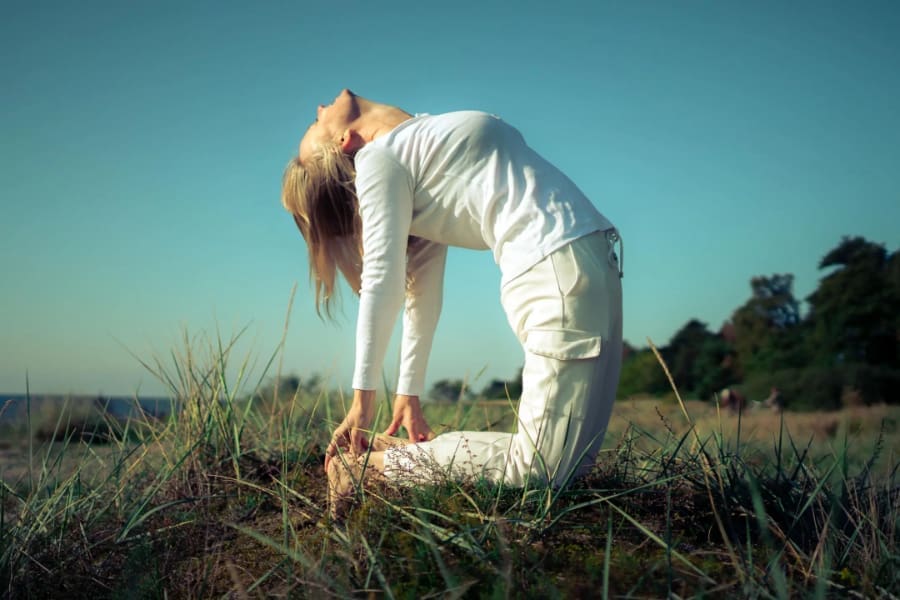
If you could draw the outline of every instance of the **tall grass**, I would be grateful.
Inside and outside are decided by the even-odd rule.
[[[277,397],[262,390],[262,378],[249,382],[250,360],[244,359],[231,368],[234,340],[185,336],[181,348],[145,364],[165,385],[182,410],[161,422],[148,417],[108,425],[118,431],[104,447],[85,444],[60,421],[61,441],[36,449],[26,476],[6,477],[0,483],[0,596],[11,598],[83,597],[174,598],[373,595],[389,598],[459,597],[723,597],[892,597],[900,592],[900,504],[895,449],[873,438],[861,460],[852,431],[847,429],[828,455],[813,455],[809,441],[795,438],[783,417],[771,433],[769,449],[742,438],[746,425],[724,416],[701,423],[679,397],[676,414],[652,414],[657,426],[636,422],[611,433],[593,471],[561,491],[537,485],[514,490],[479,480],[459,481],[435,471],[428,485],[396,488],[384,483],[370,485],[342,523],[328,520],[321,457],[346,399],[332,392]],[[450,407],[426,406],[430,422],[449,428],[510,427],[510,405],[459,403]],[[887,454],[889,469],[876,469]]]

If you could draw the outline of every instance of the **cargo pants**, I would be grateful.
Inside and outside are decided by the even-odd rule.
[[[594,463],[608,425],[618,383],[622,354],[621,241],[615,229],[585,235],[557,250],[501,287],[501,301],[510,324],[525,352],[521,395],[517,410],[516,433],[459,431],[442,434],[431,441],[388,450],[385,455],[385,475],[390,479],[425,480],[437,469],[464,476],[471,475],[517,487],[532,483],[549,483],[557,487],[589,469]]]

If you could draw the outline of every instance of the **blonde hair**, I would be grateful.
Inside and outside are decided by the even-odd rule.
[[[362,256],[362,228],[355,185],[355,167],[352,156],[345,155],[337,144],[321,145],[314,154],[302,165],[298,156],[290,160],[284,172],[282,184],[282,205],[289,211],[308,246],[310,277],[314,285],[316,309],[320,316],[323,303],[326,315],[330,317],[336,295],[335,280],[337,271],[341,272],[354,293],[359,294],[361,286]],[[413,283],[409,273],[429,259],[438,246],[423,239],[409,236],[407,250],[408,262],[407,287]]]
[[[344,154],[337,145],[324,145],[302,165],[297,156],[288,163],[282,180],[282,204],[291,214],[308,246],[310,277],[314,285],[316,308],[320,314],[323,303],[327,315],[331,316],[332,303],[335,296],[335,275],[340,270],[354,293],[359,294],[362,264],[361,227],[354,181],[355,170],[352,158]]]

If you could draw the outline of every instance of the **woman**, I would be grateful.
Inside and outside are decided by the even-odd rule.
[[[404,307],[400,373],[388,436],[405,427],[410,439],[405,448],[385,447],[383,437],[364,458],[367,464],[390,479],[423,473],[426,464],[482,476],[518,487],[530,480],[560,485],[592,465],[606,430],[617,385],[621,360],[621,272],[615,250],[619,234],[567,177],[528,147],[518,131],[494,116],[474,111],[414,116],[394,106],[372,102],[343,89],[331,105],[318,107],[316,121],[309,127],[284,175],[282,200],[308,244],[317,308],[330,312],[338,269],[360,297],[352,405],[328,446],[325,461],[334,499],[344,498],[363,468],[352,458],[366,452],[375,409],[375,395],[388,342],[398,312]],[[426,364],[441,306],[445,258],[448,245],[491,250],[502,272],[501,303],[525,353],[516,433],[456,432],[434,437],[422,414],[418,398],[423,392]]]

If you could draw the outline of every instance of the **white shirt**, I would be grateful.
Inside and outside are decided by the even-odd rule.
[[[440,311],[447,245],[491,250],[502,274],[501,284],[511,280],[560,247],[590,232],[613,228],[569,178],[527,146],[519,131],[494,116],[474,110],[434,115],[418,115],[365,145],[355,156],[357,194],[362,223],[363,257],[353,388],[367,390],[378,389],[385,354],[396,316],[406,297],[397,394],[420,395],[424,389],[425,369]],[[407,291],[406,262],[407,239],[411,234],[436,244],[428,259],[412,276],[412,282]]]

